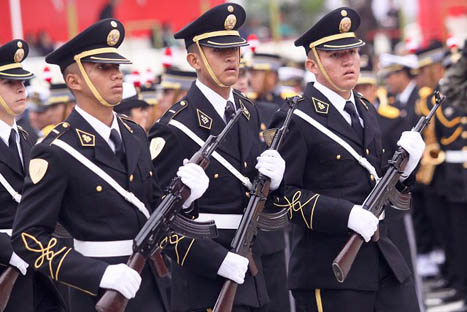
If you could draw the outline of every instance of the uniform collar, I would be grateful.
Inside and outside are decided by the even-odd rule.
[[[331,103],[344,118],[350,125],[351,119],[349,114],[344,110],[346,101],[350,101],[353,103],[355,110],[358,115],[358,111],[355,104],[355,98],[352,90],[349,99],[345,99],[334,91],[323,85],[317,81],[314,82],[314,87],[324,95]],[[360,121],[362,122],[361,116],[359,116]]]
[[[201,92],[208,100],[214,108],[224,121],[225,121],[224,112],[225,112],[226,102],[228,101],[232,101],[230,102],[235,103],[233,95],[232,88],[230,88],[230,91],[229,96],[227,100],[201,82],[199,79],[196,79],[195,83]]]
[[[76,112],[81,115],[102,138],[108,143],[112,150],[116,149],[114,145],[110,138],[111,129],[116,129],[121,138],[121,133],[118,124],[117,117],[115,112],[113,112],[113,119],[112,123],[110,127],[105,124],[90,114],[85,111],[77,105],[75,107]]]
[[[404,104],[408,102],[409,98],[413,91],[416,86],[416,84],[414,80],[411,80],[404,90],[399,94],[398,99],[401,103],[405,103]]]
[[[2,120],[0,120],[0,136],[1,138],[8,147],[9,145],[9,138],[11,131],[12,128],[15,129],[16,133],[16,142],[19,142],[19,135],[18,128],[15,120],[12,127],[6,123]]]

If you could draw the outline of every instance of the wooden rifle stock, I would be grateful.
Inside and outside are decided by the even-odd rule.
[[[360,235],[354,233],[347,242],[335,259],[332,264],[332,268],[335,276],[339,283],[343,283],[346,278],[355,259],[364,241]]]
[[[112,289],[107,289],[96,305],[96,310],[99,312],[124,312],[128,303],[128,299],[123,296],[122,294],[117,291]],[[135,253],[130,258],[127,263],[128,266],[136,271],[141,274],[145,264],[145,260],[144,256],[139,253]]]
[[[237,292],[238,284],[228,279],[224,282],[224,283],[217,300],[215,306],[213,310],[213,312],[228,312],[232,311],[232,306],[233,308],[236,292]]]
[[[161,278],[166,277],[168,274],[168,269],[165,262],[160,249],[158,249],[150,258],[153,264],[156,271],[158,277]]]
[[[0,279],[0,312],[4,311],[8,303],[12,290],[17,279],[19,275],[19,272],[14,268],[10,266],[1,274]]]

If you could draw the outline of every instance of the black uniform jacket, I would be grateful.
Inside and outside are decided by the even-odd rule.
[[[455,151],[459,152],[463,151],[465,153],[467,149],[467,117],[460,107],[457,107],[449,103],[448,99],[443,106],[438,109],[436,113],[435,132],[440,145],[441,150],[449,153]],[[467,203],[467,162],[445,162],[436,168],[435,172],[442,168],[440,180],[444,186],[442,189],[443,194],[449,202],[458,203]]]
[[[179,264],[173,266],[172,279],[172,311],[183,311],[209,308],[213,307],[225,279],[216,274],[229,249],[235,230],[219,230],[219,237],[213,240],[195,240],[178,235],[171,237],[167,253]],[[162,186],[167,185],[176,174],[177,169],[185,158],[189,159],[201,147],[177,128],[168,123],[173,119],[185,125],[204,141],[212,134],[219,134],[226,124],[199,89],[193,84],[184,99],[173,106],[150,130],[151,152],[154,166]],[[255,168],[256,160],[263,148],[258,136],[260,125],[258,113],[254,105],[248,99],[234,95],[236,107],[244,109],[242,115],[225,140],[218,147],[217,152],[239,171],[252,181],[258,173]],[[248,202],[247,190],[238,179],[212,157],[206,172],[210,180],[209,187],[205,193],[196,203],[195,216],[199,213],[228,214],[242,214]],[[239,287],[235,304],[259,307],[268,301],[261,269],[256,278],[247,273],[244,284]],[[261,268],[258,253],[254,250],[256,264]]]
[[[92,296],[102,295],[99,285],[103,274],[108,264],[126,263],[128,257],[98,258],[86,257],[76,251],[63,240],[52,237],[56,224],[60,222],[73,238],[83,241],[106,241],[133,240],[147,218],[135,207],[121,196],[107,183],[65,151],[53,144],[54,140],[60,139],[70,145],[108,174],[124,188],[134,193],[151,211],[160,197],[159,190],[148,151],[148,142],[144,130],[132,122],[117,116],[118,122],[126,154],[126,168],[118,159],[105,141],[79,113],[73,111],[67,120],[59,125],[40,143],[33,148],[31,156],[30,174],[26,177],[23,198],[19,206],[14,225],[12,241],[15,251],[34,268],[61,282]],[[143,293],[145,283],[143,278],[143,284],[133,302]],[[80,309],[91,309],[91,305]]]
[[[349,237],[350,232],[347,226],[349,214],[354,204],[362,204],[364,200],[375,184],[374,178],[342,147],[300,117],[294,115],[287,135],[280,149],[280,153],[286,161],[285,181],[286,185],[286,194],[278,205],[290,209],[290,218],[294,225],[291,260],[289,268],[289,289],[313,289],[318,288],[341,289],[376,290],[378,286],[378,263],[383,255],[400,283],[409,277],[410,272],[399,251],[387,237],[384,222],[380,222],[380,231],[381,237],[378,243],[366,243],[361,249],[345,282],[341,284],[336,281],[330,265]],[[376,168],[378,175],[382,176],[382,151],[381,134],[377,123],[375,108],[365,99],[356,94],[355,101],[359,114],[364,122],[364,143],[360,142],[351,127],[333,105],[310,82],[304,93],[305,100],[298,104],[298,108],[340,137],[362,155]],[[274,115],[271,127],[279,127],[285,117],[285,108]]]
[[[22,311],[26,312],[33,311],[43,311],[54,308],[58,310],[63,306],[63,302],[50,279],[43,275],[33,271],[29,266],[26,276],[20,275],[15,283],[12,293],[5,311]],[[11,165],[15,161],[10,159],[11,155],[6,144],[0,139],[0,172],[17,193],[22,194],[23,190],[24,177],[28,170],[29,159],[32,145],[27,132],[18,126],[20,137],[20,143],[24,167],[24,172]],[[18,205],[4,187],[0,185],[0,229],[12,229],[14,219]],[[13,252],[10,236],[5,233],[0,233],[0,275],[9,265],[9,261]],[[41,305],[36,305],[45,297],[49,298]]]

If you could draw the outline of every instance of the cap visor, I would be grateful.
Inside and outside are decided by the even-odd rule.
[[[318,50],[333,51],[351,49],[361,47],[365,45],[365,42],[360,39],[356,38],[344,38],[342,39],[335,40],[327,42],[326,42],[316,47]]]
[[[4,79],[15,80],[28,80],[34,77],[34,74],[22,68],[16,68],[12,69],[0,72],[0,78]]]
[[[243,38],[238,36],[220,36],[218,37],[213,37],[204,39],[199,42],[201,45],[210,47],[215,48],[229,48],[245,46],[249,45],[247,41]]]
[[[100,53],[102,54],[98,54],[92,55],[82,59],[82,61],[97,63],[101,63],[120,64],[131,64],[132,62],[118,53]]]

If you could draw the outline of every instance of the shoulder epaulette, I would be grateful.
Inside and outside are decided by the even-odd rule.
[[[49,133],[42,141],[42,143],[44,143],[50,145],[53,141],[61,136],[67,132],[71,127],[69,123],[67,122],[61,122],[52,129]]]
[[[20,126],[18,124],[17,127],[19,131],[23,137],[23,139],[27,140],[29,136],[29,133]]]
[[[419,89],[419,99],[416,103],[416,113],[419,115],[427,116],[429,114],[430,110],[429,104],[429,99],[433,94],[433,89],[428,87],[423,87]]]
[[[182,99],[182,100],[174,104],[160,119],[162,121],[164,121],[168,123],[171,119],[175,118],[178,114],[186,108],[188,107],[189,103],[186,99]]]
[[[377,113],[381,116],[390,119],[394,119],[400,116],[400,110],[397,108],[393,106],[387,105],[380,105],[378,108]]]
[[[448,112],[453,110],[453,108],[448,106],[447,108],[440,107],[440,108],[436,110],[436,115],[437,119],[441,122],[444,127],[448,128],[452,128],[460,124],[461,122],[461,117],[457,116],[449,120],[445,113],[447,110]]]

